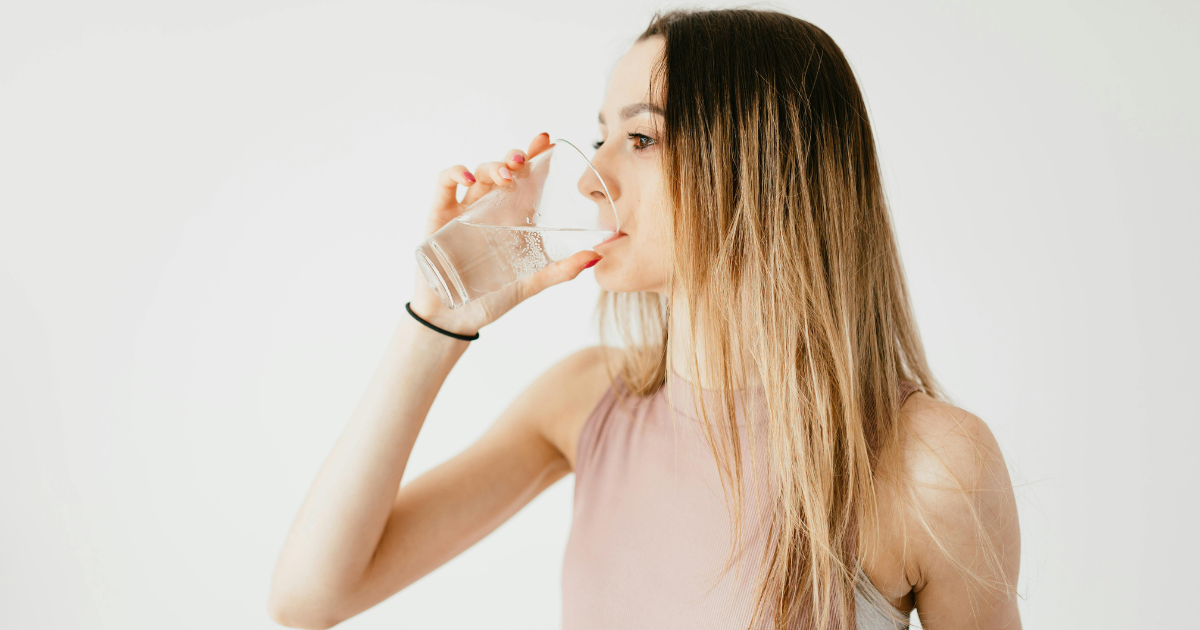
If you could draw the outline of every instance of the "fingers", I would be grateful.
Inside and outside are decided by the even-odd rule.
[[[464,206],[457,201],[457,187],[461,185],[471,187],[475,182],[475,177],[463,165],[456,165],[442,171],[437,178],[433,205],[426,226],[426,236],[438,230],[448,222],[460,214]]]
[[[510,171],[516,172],[525,168],[527,160],[526,152],[515,149],[509,151],[503,161]]]
[[[455,216],[468,206],[498,186],[512,185],[515,175],[526,167],[529,160],[552,147],[548,133],[543,132],[534,137],[527,151],[515,149],[508,152],[503,161],[481,163],[473,173],[461,165],[455,165],[439,174],[437,190],[434,202],[434,214],[444,223]],[[462,201],[457,200],[457,185],[463,185],[468,187]]]
[[[465,167],[461,165],[454,165],[444,170],[438,175],[434,201],[434,211],[453,209],[458,205],[457,194],[457,186],[461,185],[469,187],[476,182],[475,176]]]
[[[566,259],[551,264],[534,274],[520,281],[521,287],[520,292],[522,300],[537,294],[549,287],[575,278],[585,269],[593,266],[602,259],[595,251],[585,250],[574,254]]]
[[[509,186],[513,184],[514,178],[514,170],[509,166],[515,166],[518,162],[507,161],[503,162],[487,162],[479,165],[475,170],[474,175],[477,180],[467,191],[462,202],[463,206],[468,206],[476,200],[491,191],[496,186]]]

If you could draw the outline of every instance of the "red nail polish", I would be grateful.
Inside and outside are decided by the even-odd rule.
[[[525,162],[525,158],[523,155],[519,154],[515,154],[512,159],[512,161],[519,164],[523,164]]]
[[[600,261],[602,257],[597,257],[585,265],[584,269],[590,268],[596,264]]]
[[[469,182],[474,183],[476,182],[476,178],[469,172],[464,170],[463,174],[464,178],[468,180]]]

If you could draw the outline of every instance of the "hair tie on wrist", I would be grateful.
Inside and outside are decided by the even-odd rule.
[[[411,308],[411,301],[405,304],[407,311],[414,319],[430,329],[442,334],[459,340],[470,341],[476,340],[480,336],[478,332],[471,336],[459,334],[442,329],[423,319],[414,312]]]

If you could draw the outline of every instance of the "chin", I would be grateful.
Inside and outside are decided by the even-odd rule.
[[[603,259],[594,267],[594,279],[601,289],[610,292],[629,292],[628,283],[624,281],[622,270],[618,267],[615,267],[617,261],[611,261]],[[606,261],[609,265],[605,265]]]
[[[618,293],[659,292],[661,283],[650,283],[643,273],[620,266],[616,260],[602,259],[594,268],[594,279],[602,290]]]

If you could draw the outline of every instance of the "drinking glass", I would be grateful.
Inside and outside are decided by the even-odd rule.
[[[474,202],[461,214],[425,240],[416,250],[418,265],[429,285],[447,307],[456,309],[471,301],[535,273],[549,264],[594,247],[621,229],[606,185],[583,151],[569,141],[559,138],[547,150],[530,159],[525,168],[513,172],[513,185],[499,186]]]

